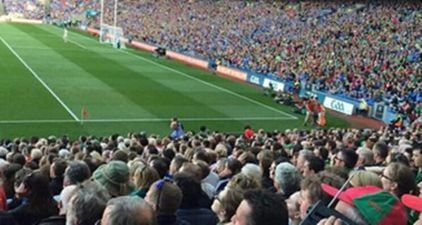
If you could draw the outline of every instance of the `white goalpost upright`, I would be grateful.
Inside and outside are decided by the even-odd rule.
[[[118,12],[117,14],[118,6],[118,0],[109,0],[110,1],[114,1],[113,14],[113,25],[107,24],[107,22],[112,22],[110,21],[105,22],[104,19],[106,12],[106,7],[109,7],[105,3],[106,0],[101,0],[100,29],[100,35],[99,39],[100,43],[111,44],[112,44],[113,47],[118,48],[125,48],[125,44],[123,40],[124,38],[124,33],[122,28],[117,26],[117,20]]]

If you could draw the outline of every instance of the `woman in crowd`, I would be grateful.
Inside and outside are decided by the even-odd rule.
[[[240,204],[243,198],[243,191],[244,190],[227,188],[222,191],[215,197],[213,202],[212,207],[213,212],[218,216],[219,221],[218,225],[226,225],[230,224],[230,220],[235,213],[237,208]]]
[[[58,211],[57,204],[52,197],[50,192],[49,185],[49,181],[47,176],[38,171],[36,171],[29,174],[24,177],[22,182],[15,191],[23,200],[21,204],[17,207],[13,209],[8,211],[4,214],[0,216],[0,223],[0,224],[11,224],[10,221],[12,220],[18,225],[31,225],[35,224],[43,219],[47,218],[54,215],[58,215]],[[1,220],[2,218],[9,222],[3,223]]]
[[[415,177],[411,169],[405,165],[400,163],[390,163],[384,170],[381,175],[381,180],[383,189],[393,194],[399,198],[404,194],[415,194],[416,188]]]
[[[132,192],[132,195],[136,195],[142,198],[144,198],[150,187],[154,182],[160,179],[159,176],[158,172],[153,168],[147,165],[143,165],[145,166],[139,166],[134,173],[134,183],[136,187],[136,191]]]

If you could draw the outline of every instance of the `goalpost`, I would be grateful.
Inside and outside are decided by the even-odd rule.
[[[108,4],[106,5],[107,0],[101,0],[101,4],[100,25],[100,35],[99,39],[100,43],[111,44],[115,48],[125,48],[125,44],[123,40],[124,38],[124,33],[122,28],[117,26],[117,16],[118,4],[118,0],[108,0],[110,1],[114,1],[113,13],[112,17],[113,21],[104,21],[106,12],[107,10]],[[111,22],[114,24],[112,25],[106,23],[110,23]]]

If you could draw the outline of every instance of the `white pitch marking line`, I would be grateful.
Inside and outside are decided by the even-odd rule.
[[[179,118],[180,121],[187,122],[198,122],[205,121],[203,122],[212,121],[241,121],[245,120],[256,121],[275,121],[288,120],[292,120],[292,118],[288,118],[282,117],[283,118],[269,117],[240,117],[238,118]],[[109,123],[130,122],[164,122],[169,121],[169,118],[142,118],[124,119],[120,119],[95,119],[83,120],[84,123]],[[79,121],[69,120],[0,120],[0,124],[31,124],[52,123],[74,123]]]
[[[279,113],[288,117],[292,119],[297,120],[298,118],[287,113],[274,108],[252,99],[239,94],[229,90],[213,84],[202,80],[185,73],[177,70],[158,63],[145,58],[141,56],[135,54],[129,51],[120,50],[120,52],[127,54],[140,59],[144,61],[148,62],[162,68],[169,70],[196,81],[219,90],[230,94],[242,99],[253,103],[270,110]],[[97,42],[96,41],[90,38],[89,38],[77,33],[74,33],[86,39],[93,41]]]
[[[0,36],[0,39],[6,46],[18,59],[32,74],[50,93],[65,109],[71,116],[74,120],[78,122],[80,121],[79,119],[71,110],[58,96],[47,84],[43,81],[31,67],[21,58],[7,42]]]
[[[68,39],[68,42],[72,43],[86,50],[89,49],[87,47],[75,41],[71,40]]]
[[[64,48],[48,48],[36,47],[20,46],[15,46],[17,45],[13,46],[14,49],[25,50],[34,50],[45,51],[58,50],[63,51],[80,52],[85,52],[84,50],[80,50]]]

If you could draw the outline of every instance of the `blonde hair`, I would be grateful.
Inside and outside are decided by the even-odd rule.
[[[134,177],[134,175],[136,171],[138,168],[142,168],[147,166],[147,163],[143,162],[145,161],[139,160],[133,160],[128,163],[130,175],[132,177]]]
[[[149,166],[145,166],[143,167],[141,166],[137,168],[134,174],[135,180],[135,184],[137,188],[150,188],[151,185],[156,181],[160,179],[158,172],[153,168]]]
[[[228,152],[227,147],[223,144],[219,143],[219,145],[218,143],[215,149],[215,152],[217,156],[218,159],[222,158],[227,157]]]
[[[259,181],[258,181],[254,178],[245,174],[239,173],[232,178],[227,185],[228,188],[233,189],[248,190],[252,189],[256,189],[261,188],[261,185]]]
[[[194,149],[190,148],[187,148],[184,153],[184,157],[190,161],[194,160],[193,159],[193,156],[195,152],[194,153]]]
[[[353,177],[350,182],[350,184],[354,187],[369,186],[367,185],[376,186],[382,188],[382,185],[380,177],[374,173],[369,171],[357,171],[353,173]]]

